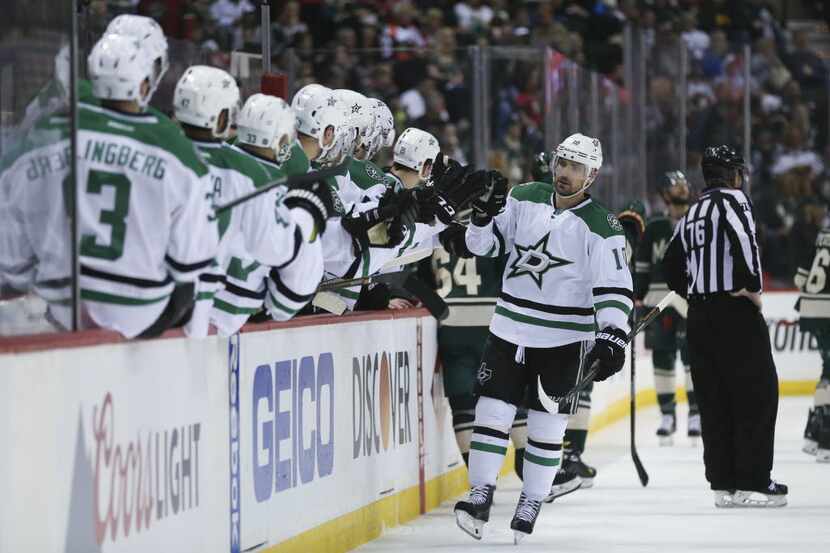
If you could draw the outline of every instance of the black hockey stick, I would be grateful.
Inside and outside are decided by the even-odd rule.
[[[346,161],[339,165],[319,170],[297,175],[287,175],[270,182],[251,192],[234,199],[227,203],[214,208],[214,213],[211,219],[212,221],[220,214],[269,191],[279,186],[296,187],[312,183],[342,174],[350,163]]]
[[[640,481],[643,487],[647,486],[649,480],[649,476],[640,458],[636,448],[635,431],[636,433],[636,385],[635,381],[636,369],[636,338],[631,340],[631,359],[630,382],[630,448],[632,459]],[[632,313],[632,322],[637,328],[637,313],[635,308]]]
[[[449,313],[449,309],[445,301],[434,290],[418,279],[416,274],[409,271],[402,270],[394,272],[378,274],[365,277],[350,279],[338,279],[322,282],[318,287],[317,292],[326,292],[342,288],[367,285],[373,283],[381,283],[405,289],[418,299],[434,318],[440,321],[446,319]]]
[[[589,385],[594,379],[600,370],[599,361],[596,361],[582,379],[578,381],[574,387],[562,397],[554,397],[548,396],[543,387],[541,382],[541,378],[537,376],[537,385],[540,402],[547,411],[553,414],[558,413],[558,403],[572,401],[575,396]],[[637,326],[628,334],[628,339],[629,343],[645,328],[656,319],[659,314],[669,305],[675,296],[675,292],[671,291],[635,325]]]

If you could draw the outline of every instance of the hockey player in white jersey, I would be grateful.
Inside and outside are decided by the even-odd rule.
[[[216,253],[218,238],[216,223],[209,221],[211,206],[209,199],[210,183],[207,168],[191,143],[174,123],[163,115],[146,113],[154,85],[161,77],[155,67],[156,58],[138,39],[109,33],[96,43],[88,59],[88,69],[94,95],[100,102],[100,106],[83,103],[79,105],[78,167],[81,274],[80,285],[85,317],[95,325],[116,330],[128,337],[157,334],[179,320],[184,311],[192,307],[194,282],[212,261]]]
[[[632,278],[626,262],[624,231],[616,217],[586,194],[603,164],[599,140],[575,133],[564,140],[555,150],[552,161],[553,185],[534,182],[514,187],[505,202],[495,193],[475,203],[472,224],[468,227],[466,240],[469,251],[482,256],[507,255],[507,261],[485,351],[477,376],[477,403],[469,466],[470,498],[455,505],[458,526],[478,540],[488,519],[496,480],[508,443],[510,428],[518,406],[528,394],[528,438],[523,469],[523,488],[511,525],[517,542],[531,532],[561,462],[563,438],[569,414],[575,410],[574,401],[558,405],[558,413],[548,413],[540,403],[536,383],[539,376],[548,396],[563,397],[576,383],[584,371],[597,360],[600,368],[597,380],[603,380],[623,368],[632,300]]]
[[[277,273],[303,275],[301,286],[314,286],[322,275],[322,256],[318,241],[312,240],[315,232],[314,214],[307,211],[308,204],[302,204],[291,210],[283,203],[288,191],[282,186],[219,214],[220,247],[215,266],[201,277],[194,314],[185,329],[189,335],[199,337],[207,335],[208,322],[216,291],[221,290],[231,258],[252,260],[264,267],[274,267]],[[174,105],[176,118],[210,166],[214,204],[225,204],[266,184],[275,178],[275,173],[248,154],[224,142],[227,138],[239,107],[239,89],[231,76],[221,69],[204,66],[195,66],[188,69],[180,79],[175,90]],[[295,138],[293,114],[281,99],[261,95],[248,105],[257,104],[257,114],[267,114],[258,128],[253,128],[249,117],[243,120],[243,132],[258,134],[260,144],[270,142],[277,159],[285,158]],[[227,327],[224,323],[238,315],[226,316],[228,309],[217,309],[214,318],[221,334],[226,334],[236,326]],[[275,318],[289,319],[298,310],[281,304],[285,309],[278,310]],[[323,204],[328,203],[327,190],[323,190]],[[259,294],[266,293],[263,284]]]
[[[265,253],[266,246],[235,248],[228,263],[225,288],[216,294],[211,320],[222,335],[235,333],[250,317],[264,306],[271,319],[286,320],[292,317],[309,302],[322,276],[322,253],[320,236],[325,230],[331,206],[331,197],[325,183],[317,182],[307,186],[288,190],[281,186],[265,196],[266,202],[278,207],[273,213],[278,226],[285,225],[284,230],[271,237],[278,253]],[[267,176],[265,181],[260,181],[254,186],[261,186],[284,175],[307,171],[308,165],[304,159],[294,160],[294,155],[304,156],[293,147],[296,139],[296,116],[282,99],[256,93],[245,102],[237,121],[237,146],[230,147],[238,159],[245,158]],[[319,113],[324,130],[337,120],[338,111],[320,107]],[[296,160],[295,173],[289,171]],[[329,128],[327,133],[330,138],[334,130]]]

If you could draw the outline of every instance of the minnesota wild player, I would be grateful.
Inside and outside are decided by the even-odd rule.
[[[678,297],[678,301],[661,312],[660,319],[646,329],[646,346],[652,350],[655,384],[661,419],[657,434],[661,445],[673,445],[673,435],[676,431],[675,366],[678,351],[685,370],[685,384],[689,407],[687,430],[688,437],[695,441],[700,435],[700,417],[691,379],[686,340],[686,302]],[[634,288],[637,304],[647,308],[654,307],[669,291],[662,272],[662,260],[677,222],[688,211],[690,200],[690,189],[685,175],[679,171],[670,171],[663,176],[660,189],[660,194],[667,207],[666,213],[657,216],[648,221],[643,237],[636,254]]]

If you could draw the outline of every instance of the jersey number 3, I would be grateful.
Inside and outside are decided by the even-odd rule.
[[[129,209],[131,183],[127,177],[121,174],[98,171],[90,171],[87,181],[86,194],[101,194],[105,187],[112,187],[114,191],[114,204],[112,209],[102,209],[99,222],[110,227],[110,235],[109,244],[100,244],[94,234],[85,234],[81,236],[80,255],[108,260],[117,260],[123,255],[126,230],[126,219]]]

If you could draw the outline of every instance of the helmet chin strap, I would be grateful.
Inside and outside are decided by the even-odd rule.
[[[587,190],[591,185],[593,183],[586,178],[586,182],[583,184],[582,188],[577,191],[573,193],[568,195],[562,194],[558,191],[554,191],[557,198],[565,200],[573,198],[581,194]]]

